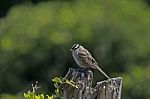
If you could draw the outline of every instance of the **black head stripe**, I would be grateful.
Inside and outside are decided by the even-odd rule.
[[[77,49],[81,46],[78,44],[74,44],[72,47],[72,49],[76,50]]]
[[[76,44],[74,44],[71,49],[74,49],[76,46]]]

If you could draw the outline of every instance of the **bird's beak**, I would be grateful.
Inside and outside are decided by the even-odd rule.
[[[72,49],[69,50],[72,52]]]

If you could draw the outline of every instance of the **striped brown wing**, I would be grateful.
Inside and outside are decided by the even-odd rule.
[[[96,69],[98,65],[94,58],[93,58],[89,52],[85,49],[80,49],[79,53],[78,54],[80,58],[81,58],[84,63],[85,61],[85,63],[88,67],[92,67],[92,68]],[[81,50],[82,50],[82,51],[81,52]]]

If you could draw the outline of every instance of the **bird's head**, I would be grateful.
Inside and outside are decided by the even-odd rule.
[[[74,44],[70,50],[73,51],[74,51],[80,47],[80,45],[78,44]]]

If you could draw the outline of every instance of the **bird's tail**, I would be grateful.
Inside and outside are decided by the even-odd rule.
[[[101,68],[97,66],[97,68],[108,80],[110,78]]]

